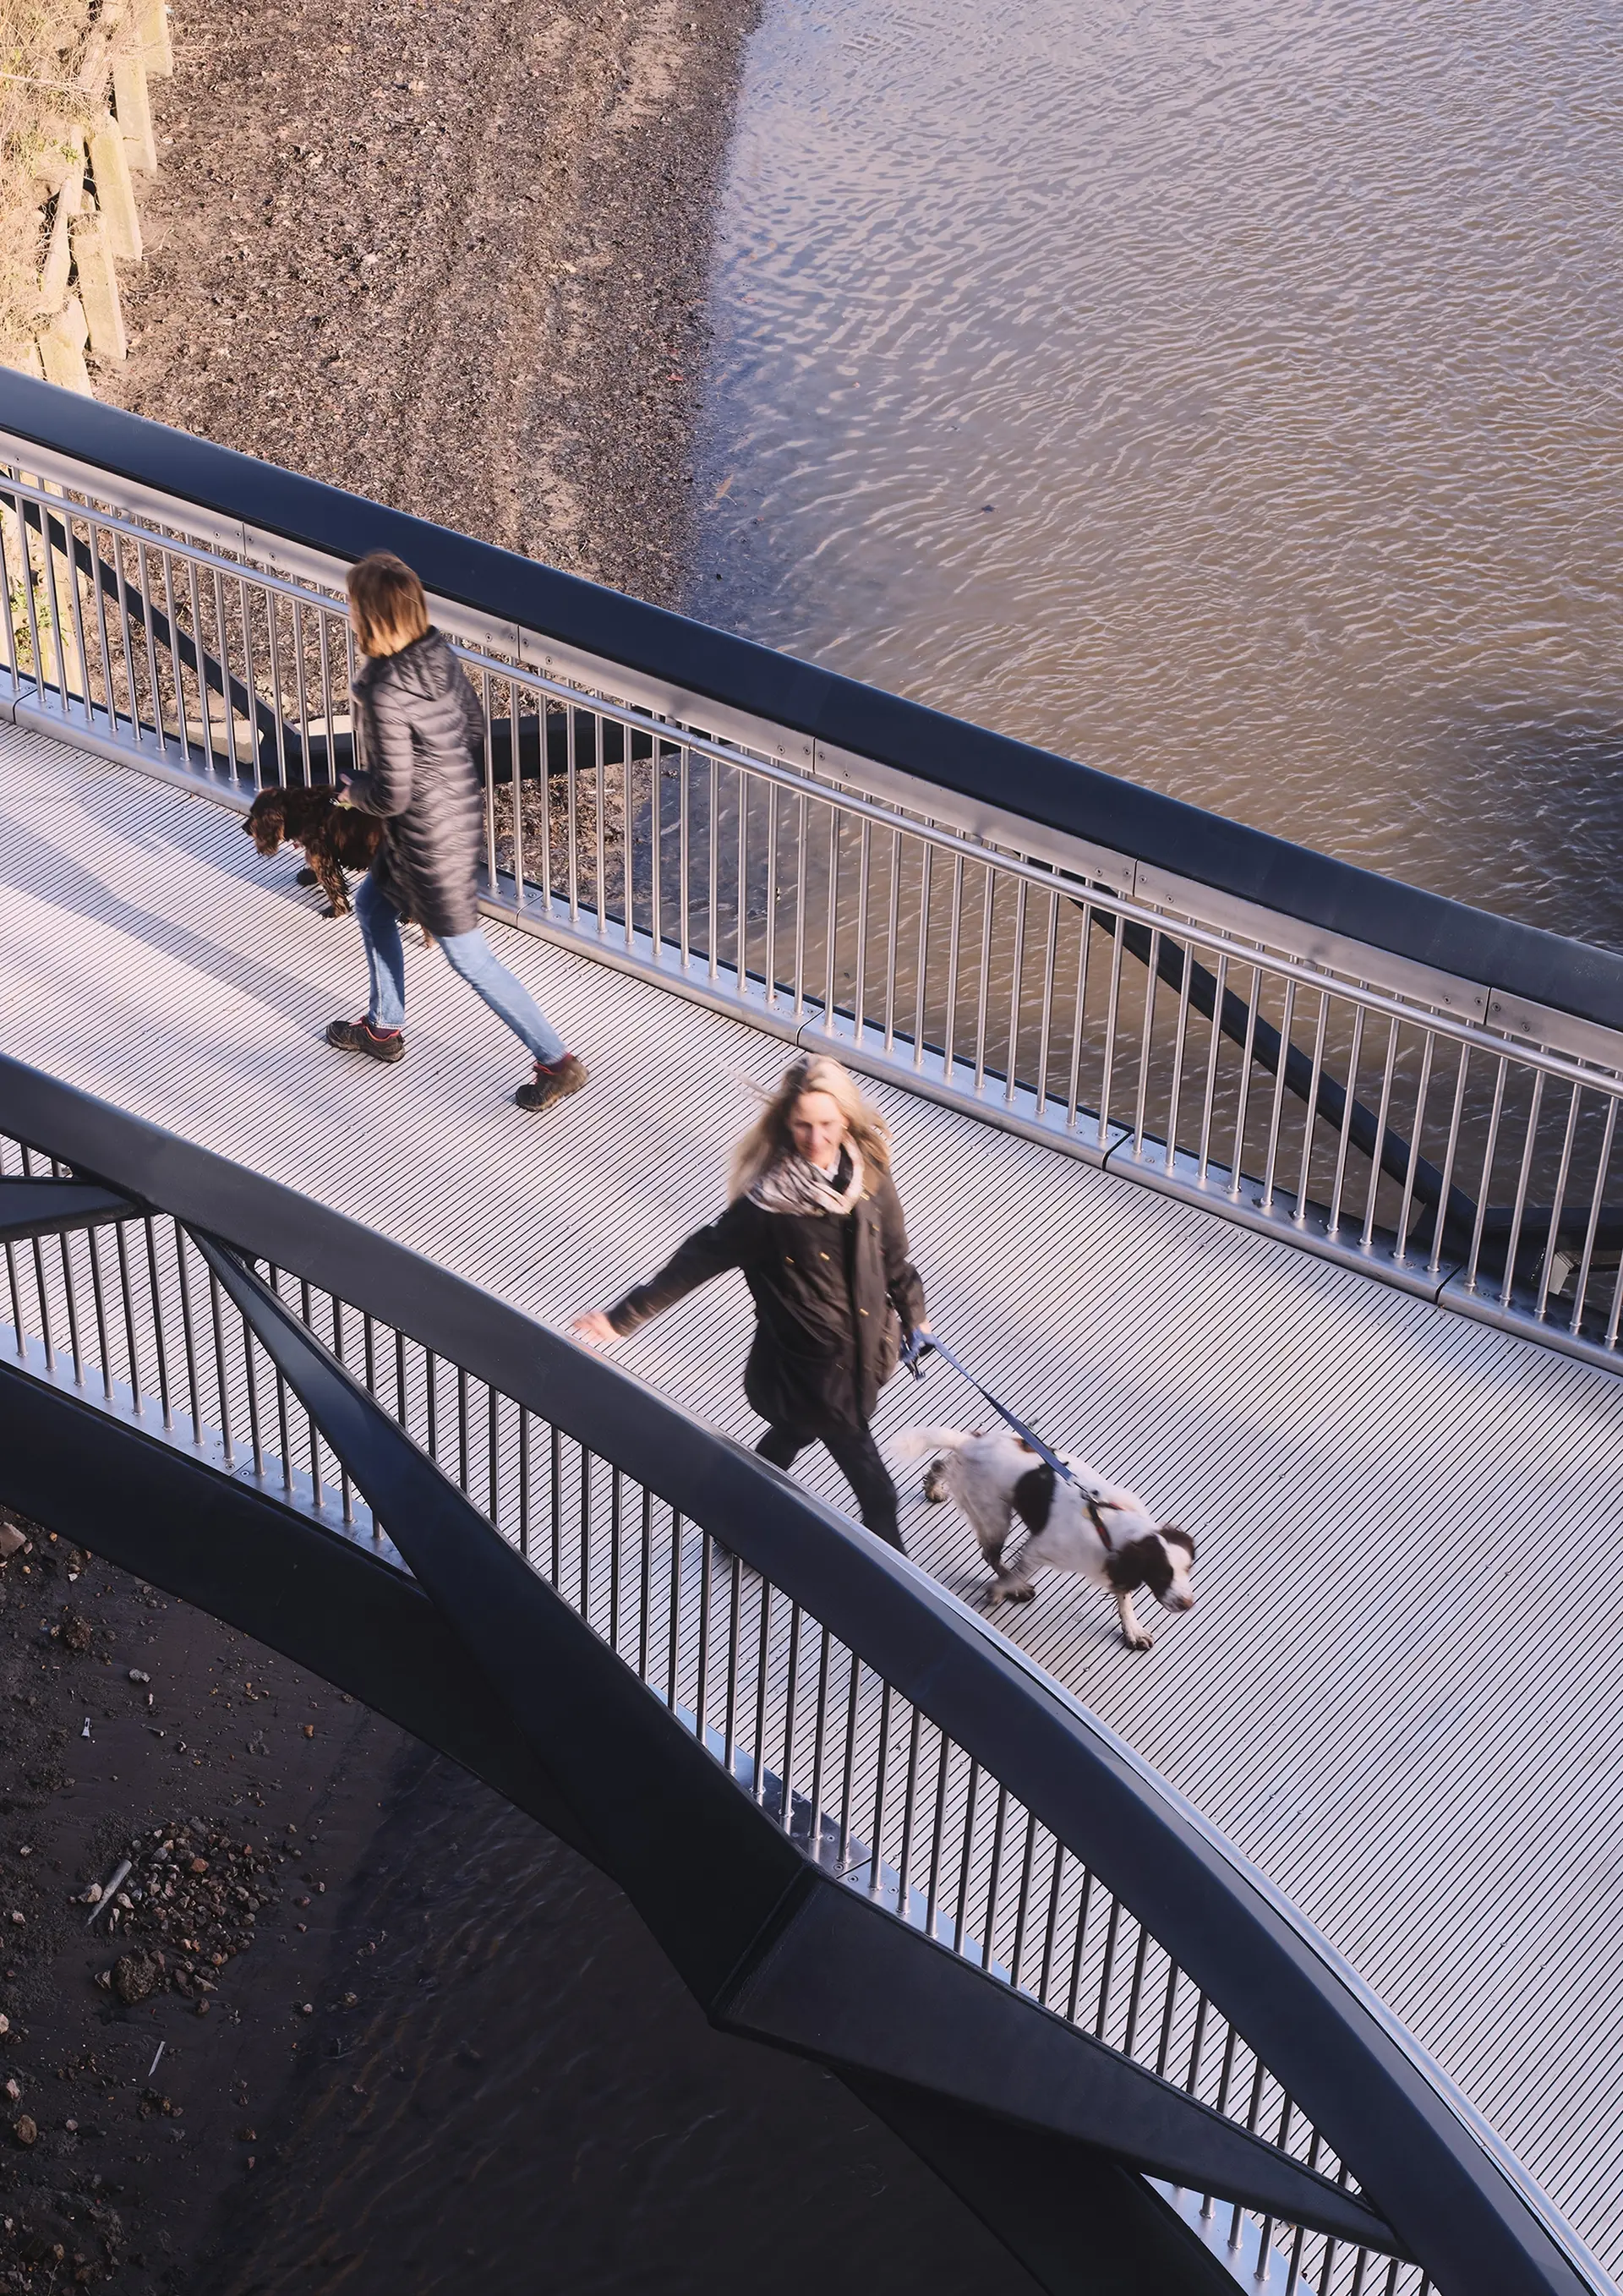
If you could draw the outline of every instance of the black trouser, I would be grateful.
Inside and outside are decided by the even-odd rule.
[[[850,1486],[865,1526],[898,1550],[905,1552],[898,1527],[897,1492],[868,1425],[824,1431],[814,1435],[781,1426],[769,1427],[756,1447],[758,1455],[783,1471],[790,1469],[799,1452],[812,1442],[821,1440]]]

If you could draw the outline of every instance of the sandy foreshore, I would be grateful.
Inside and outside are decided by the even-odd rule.
[[[728,141],[742,45],[758,0],[487,0],[472,9],[447,0],[338,12],[310,0],[176,0],[176,72],[159,97],[160,175],[142,195],[147,262],[125,278],[129,364],[96,378],[100,395],[140,413],[656,601],[673,603],[682,586],[691,525],[690,436],[704,351],[703,296],[717,189]]]

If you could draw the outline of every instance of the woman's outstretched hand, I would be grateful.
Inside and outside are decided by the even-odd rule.
[[[591,1311],[577,1317],[571,1324],[571,1333],[578,1339],[597,1347],[609,1347],[617,1343],[619,1336],[607,1316],[600,1311]]]

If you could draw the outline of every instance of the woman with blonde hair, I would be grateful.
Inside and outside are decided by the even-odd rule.
[[[336,1019],[326,1030],[328,1044],[390,1066],[404,1058],[405,969],[399,921],[407,915],[438,940],[449,964],[531,1053],[536,1073],[514,1093],[518,1106],[539,1113],[582,1087],[587,1076],[519,980],[499,962],[479,925],[477,883],[483,831],[483,711],[446,637],[430,624],[425,594],[416,573],[394,554],[378,551],[357,562],[347,577],[350,621],[364,663],[352,686],[357,772],[347,778],[337,801],[382,817],[384,837],[354,904],[369,967],[371,1001],[362,1020]]]
[[[581,1316],[572,1327],[578,1337],[610,1346],[724,1270],[739,1268],[752,1294],[757,1324],[745,1373],[745,1397],[768,1425],[756,1449],[785,1471],[804,1447],[821,1440],[844,1474],[869,1529],[900,1549],[896,1492],[869,1427],[881,1387],[898,1365],[904,1332],[928,1331],[922,1283],[911,1261],[900,1204],[890,1175],[889,1128],[839,1062],[821,1056],[797,1059],[734,1155],[730,1203],[719,1219],[689,1237],[660,1272],[607,1310]]]

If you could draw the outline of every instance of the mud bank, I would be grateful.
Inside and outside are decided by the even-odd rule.
[[[336,12],[313,0],[182,0],[174,11],[177,70],[159,97],[160,172],[143,209],[148,262],[127,281],[128,365],[97,375],[100,395],[152,417],[657,601],[674,603],[685,574],[691,521],[689,440],[704,348],[703,298],[716,186],[727,144],[742,45],[757,0],[386,0]]]

